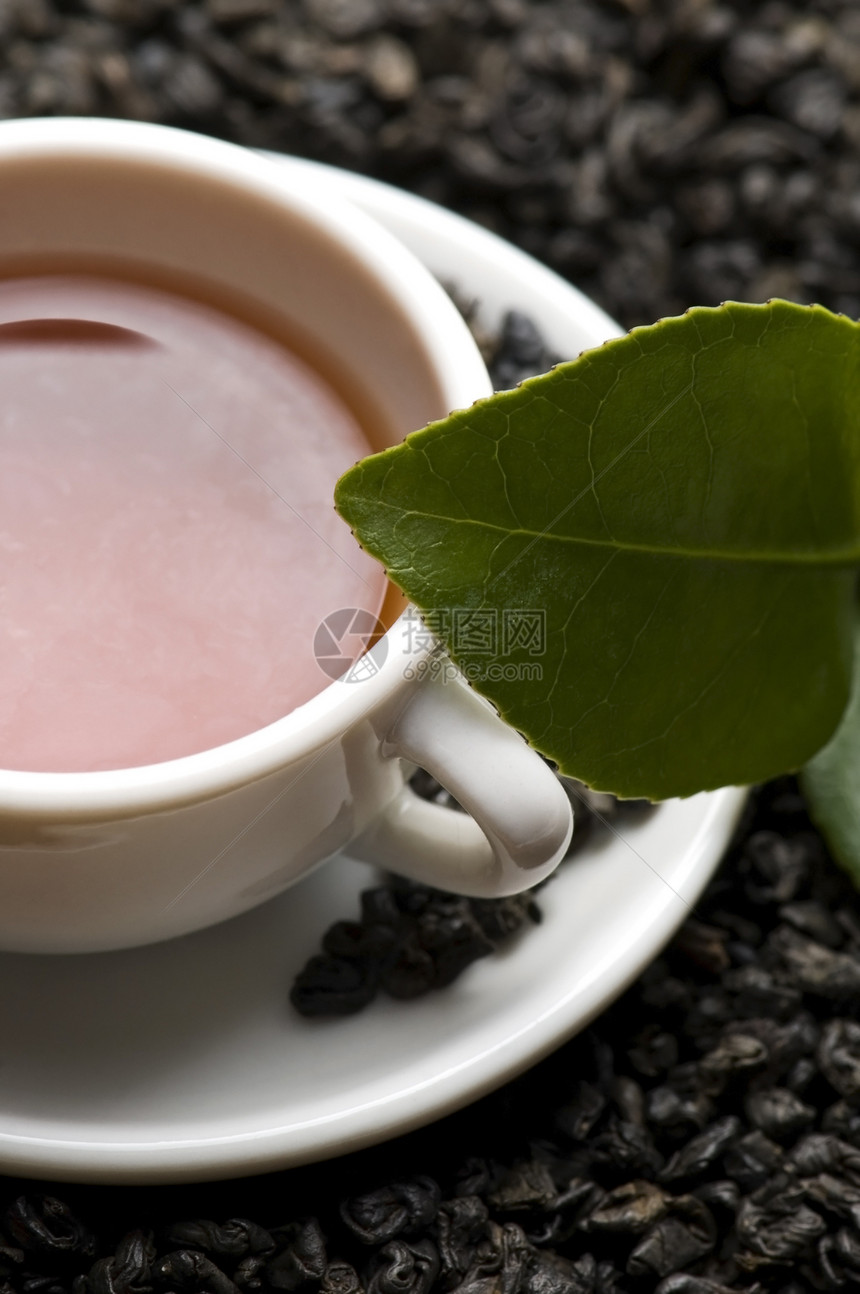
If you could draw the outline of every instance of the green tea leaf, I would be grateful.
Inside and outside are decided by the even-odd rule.
[[[860,887],[860,618],[855,623],[855,670],[850,699],[841,722],[832,738],[805,767],[801,775],[801,783],[811,816],[822,832],[834,857],[852,877],[854,883]]]
[[[860,543],[860,325],[820,308],[776,303],[699,308],[628,335],[410,435],[403,444],[361,462],[338,482],[336,505],[363,544],[441,633],[453,657],[505,718],[566,773],[619,795],[664,798],[733,783],[746,784],[801,765],[831,736],[847,701],[851,672],[852,600]],[[504,629],[530,613],[545,615],[544,643],[505,640]],[[474,627],[496,629],[495,645]]]

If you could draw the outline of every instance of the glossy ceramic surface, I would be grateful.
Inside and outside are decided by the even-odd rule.
[[[0,948],[18,952],[93,952],[129,947],[183,934],[239,914],[284,889],[348,843],[430,883],[480,895],[524,889],[550,870],[563,854],[571,827],[568,803],[541,759],[465,687],[425,688],[411,682],[404,667],[417,659],[402,615],[380,643],[360,681],[335,682],[277,722],[215,749],[147,767],[84,773],[0,772]],[[230,144],[159,126],[107,119],[55,119],[0,122],[0,267],[74,265],[200,283],[226,303],[250,303],[256,317],[302,333],[360,391],[389,441],[488,392],[489,382],[480,354],[461,318],[432,275],[396,238],[315,178]],[[404,783],[398,757],[402,752],[449,781],[473,816],[453,825],[450,815],[416,800]],[[490,770],[469,751],[495,734],[499,768]],[[441,748],[435,734],[444,727],[449,740]]]
[[[220,926],[164,944],[117,953],[71,957],[0,955],[0,1032],[4,1038],[0,1165],[5,1172],[66,1179],[123,1182],[193,1180],[259,1172],[340,1154],[424,1124],[473,1100],[529,1066],[587,1023],[636,976],[684,919],[720,860],[743,803],[743,791],[729,789],[661,806],[648,820],[611,835],[562,869],[540,897],[545,920],[502,953],[476,964],[449,989],[413,1003],[377,1002],[359,1018],[313,1023],[294,1016],[287,1001],[289,983],[330,923],[355,913],[359,891],[376,879],[372,869],[343,856],[325,865],[285,895]],[[523,307],[540,319],[554,345],[568,355],[612,332],[612,323],[570,286],[502,242],[444,211],[369,181],[286,160],[285,168],[313,171],[383,221],[436,271],[481,301],[490,322],[507,306]]]

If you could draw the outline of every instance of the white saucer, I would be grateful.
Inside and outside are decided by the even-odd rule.
[[[570,863],[540,896],[546,920],[500,954],[473,965],[450,989],[408,1004],[379,1001],[357,1018],[324,1022],[306,1022],[290,1011],[288,986],[330,922],[356,913],[358,891],[377,880],[370,868],[339,857],[286,895],[220,927],[162,945],[120,953],[71,957],[0,956],[0,1170],[30,1176],[96,1182],[160,1182],[213,1178],[261,1172],[343,1153],[419,1126],[468,1103],[526,1068],[588,1022],[634,978],[684,918],[718,863],[744,800],[734,789],[670,804]],[[539,319],[552,346],[569,355],[618,331],[602,313],[556,276],[488,233],[432,205],[374,182],[300,161],[283,164],[309,167],[392,229],[437,273],[481,300],[489,324],[507,307],[522,307]]]

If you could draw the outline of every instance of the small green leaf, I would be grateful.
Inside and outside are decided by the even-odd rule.
[[[627,335],[506,393],[496,395],[408,437],[404,443],[360,463],[337,484],[336,505],[359,539],[435,626],[449,613],[443,635],[452,655],[503,716],[566,773],[617,794],[658,799],[733,783],[746,784],[801,765],[831,736],[847,701],[851,672],[852,600],[860,547],[860,325],[820,308],[776,303],[699,308]],[[495,619],[500,636],[505,612],[543,611],[547,626],[542,654],[498,641],[493,671],[485,647],[456,632],[468,607]]]
[[[860,888],[860,618],[855,623],[855,670],[850,699],[841,722],[832,738],[805,767],[801,775],[801,783],[811,816],[822,832],[834,857],[852,877],[855,884]]]

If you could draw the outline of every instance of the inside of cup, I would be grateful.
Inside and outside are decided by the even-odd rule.
[[[158,157],[156,148],[126,149],[113,156],[59,148],[36,157],[4,156],[0,135],[0,183],[5,197],[0,212],[0,274],[75,270],[108,273],[204,296],[231,312],[250,316],[275,335],[286,329],[292,345],[311,354],[327,372],[339,373],[378,447],[398,441],[407,432],[448,412],[447,396],[412,317],[378,277],[388,235],[378,230],[383,247],[364,247],[350,236],[349,224],[359,223],[364,233],[372,222],[356,213],[326,209],[325,197],[293,192],[271,163],[252,160],[247,173],[234,175],[204,159]]]
[[[55,273],[99,273],[186,293],[245,318],[301,352],[328,375],[337,374],[375,449],[400,440],[403,435],[483,392],[476,381],[481,361],[456,362],[455,346],[462,334],[477,358],[474,344],[438,285],[380,226],[331,197],[306,191],[307,179],[284,178],[277,166],[228,145],[127,123],[58,123],[52,140],[53,124],[29,122],[0,129],[0,184],[8,198],[0,207],[0,276]],[[406,607],[401,593],[389,585],[380,619],[388,628]]]

